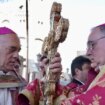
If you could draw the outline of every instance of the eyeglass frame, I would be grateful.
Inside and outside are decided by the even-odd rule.
[[[97,39],[92,41],[88,41],[87,45],[87,49],[89,49],[93,50],[95,46],[98,42],[100,40],[105,38],[105,36],[103,36]]]

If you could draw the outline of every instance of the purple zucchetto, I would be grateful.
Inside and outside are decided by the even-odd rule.
[[[96,27],[101,26],[105,26],[105,22],[104,24],[101,24]]]
[[[0,27],[0,35],[12,34],[16,34],[14,31],[9,28],[5,27]]]
[[[103,27],[105,28],[105,22],[104,24],[100,24],[94,27],[94,28]]]

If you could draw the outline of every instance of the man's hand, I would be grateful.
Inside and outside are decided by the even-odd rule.
[[[49,65],[49,68],[54,75],[56,79],[57,78],[58,79],[62,71],[61,58],[59,53],[56,53],[55,56],[51,61]],[[47,65],[49,62],[49,60],[44,56],[43,55],[40,61],[39,65],[43,73],[44,76],[45,73],[45,69]]]

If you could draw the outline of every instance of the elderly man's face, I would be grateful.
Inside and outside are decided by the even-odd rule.
[[[20,44],[19,38],[14,34],[10,35],[0,35],[0,70],[5,70],[3,71],[7,72],[11,70],[14,70],[19,63],[19,58]]]
[[[98,29],[100,28],[97,28],[93,30],[90,35],[88,39],[88,44],[87,42],[88,49],[87,50],[87,54],[90,58],[92,62],[96,64],[97,66],[100,65],[104,65],[105,63],[105,35]]]

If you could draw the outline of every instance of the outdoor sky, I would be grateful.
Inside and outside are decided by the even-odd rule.
[[[65,68],[70,68],[70,65],[73,58],[77,56],[77,51],[85,51],[86,49],[86,44],[88,36],[90,29],[96,25],[100,24],[105,23],[105,0],[29,0],[29,39],[30,37],[29,44],[29,57],[35,61],[36,61],[36,54],[40,53],[42,44],[42,42],[34,40],[36,39],[34,38],[40,38],[44,39],[45,36],[47,36],[50,28],[49,21],[49,17],[52,3],[55,1],[61,3],[62,3],[62,11],[61,15],[65,18],[68,18],[70,22],[70,25],[68,34],[66,39],[64,43],[60,44],[58,50],[60,53],[62,58],[63,70],[64,71],[67,69]],[[25,19],[24,11],[25,13],[25,0],[7,0],[9,1],[5,0],[5,2],[4,4],[3,0],[0,1],[0,15],[3,15],[1,19],[0,18],[1,26],[5,25],[9,26],[15,30],[16,30],[19,35],[25,37],[25,22],[21,22],[20,24],[18,20],[21,18]],[[8,20],[9,20],[9,23],[3,23],[2,21],[4,17]],[[24,45],[25,41],[24,42],[22,38],[22,45],[23,49],[25,49],[26,46]],[[23,5],[23,10],[19,10],[19,6],[22,5]],[[22,55],[26,55],[24,51],[24,50],[21,53]],[[23,16],[19,17],[18,14],[23,14]],[[8,8],[6,7],[8,4]]]

